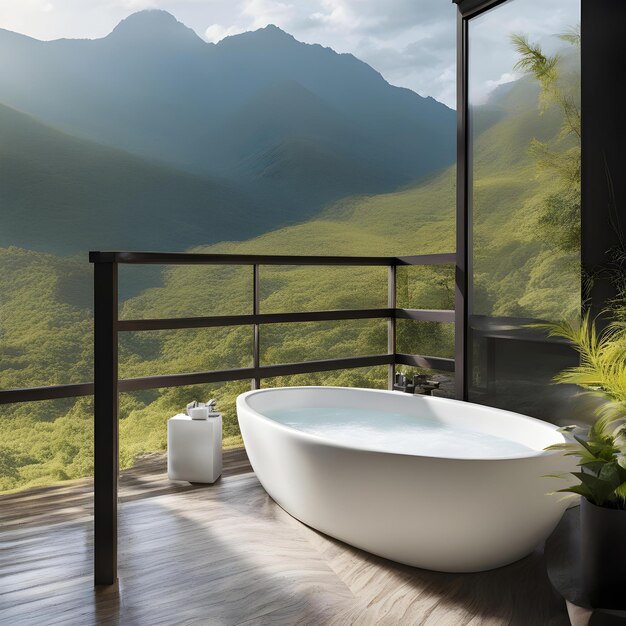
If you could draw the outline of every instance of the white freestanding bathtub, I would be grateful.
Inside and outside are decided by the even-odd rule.
[[[565,440],[552,424],[517,414],[464,402],[385,391],[330,387],[290,387],[259,390],[241,394],[237,400],[238,420],[251,464],[264,489],[289,514],[313,528],[368,552],[405,564],[447,572],[473,572],[502,566],[524,557],[549,535],[560,519],[567,504],[546,492],[564,486],[561,480],[543,476],[573,470],[573,463],[560,453],[543,451],[547,445]]]

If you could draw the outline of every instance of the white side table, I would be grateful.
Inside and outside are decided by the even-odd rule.
[[[168,438],[167,455],[168,479],[202,483],[214,483],[222,472],[222,417],[221,412],[218,416],[209,418],[205,420],[193,420],[185,414],[178,414],[168,420]]]

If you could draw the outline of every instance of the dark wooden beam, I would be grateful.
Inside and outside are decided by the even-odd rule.
[[[184,253],[134,252],[107,252],[93,251],[89,253],[90,262],[115,262],[123,264],[202,265],[256,265],[313,266],[371,266],[410,265],[428,265],[455,264],[455,253],[448,253],[406,256],[400,257],[355,256],[279,255],[255,255]]]
[[[395,257],[317,256],[221,254],[186,253],[134,252],[90,252],[90,262],[110,261],[125,264],[195,265],[199,264],[208,265],[297,265],[311,265],[322,266],[326,265],[351,266],[386,266],[395,263]]]
[[[595,276],[588,304],[593,317],[599,315],[616,293],[608,275],[598,274],[598,270],[607,263],[611,250],[626,242],[626,134],[625,112],[626,92],[624,80],[626,73],[626,46],[624,40],[626,25],[626,2],[622,0],[582,0],[581,26],[582,152],[581,256],[584,271]]]

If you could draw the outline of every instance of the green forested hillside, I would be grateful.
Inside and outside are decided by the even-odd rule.
[[[523,79],[499,99],[491,122],[477,140],[475,160],[475,275],[477,310],[489,314],[558,319],[576,314],[579,301],[577,254],[561,251],[538,234],[541,200],[555,182],[542,171],[528,148],[536,137],[554,148],[568,149],[559,132],[561,119],[557,111],[540,112],[531,79]],[[71,260],[15,249],[2,250],[2,293],[11,295],[0,300],[3,365],[0,387],[75,381],[89,376],[90,356],[89,268],[85,258]],[[244,242],[227,242],[195,249],[210,252],[302,254],[397,255],[454,251],[454,168],[390,194],[347,198],[329,207],[315,220],[277,230]],[[1,407],[0,432],[0,489],[10,489],[88,474],[91,470],[91,424],[90,399]],[[250,364],[252,332],[249,328],[130,333],[121,340],[121,376],[134,376],[244,366]],[[386,273],[383,268],[355,268],[261,267],[262,312],[380,306],[386,303]],[[147,289],[122,303],[121,314],[125,318],[238,313],[250,312],[251,273],[249,268],[172,267],[163,272],[161,286]],[[127,467],[138,453],[164,448],[166,419],[192,399],[216,395],[225,414],[225,444],[232,445],[239,441],[233,399],[249,386],[245,382],[121,395],[121,460]],[[263,364],[386,351],[385,321],[362,321],[273,326],[261,334]],[[399,271],[399,305],[408,307],[453,308],[452,268],[412,268]],[[448,325],[408,322],[399,325],[399,350],[407,352],[451,356],[453,333]],[[385,367],[265,381],[269,384],[305,382],[381,386],[387,384]],[[121,281],[139,282],[142,268],[122,268]],[[535,94],[527,106],[520,106],[531,88]]]
[[[139,246],[150,249],[171,250],[177,241],[187,241],[190,245],[238,237],[244,238],[262,232],[265,224],[274,225],[289,222],[286,209],[275,206],[269,208],[223,181],[194,175],[111,148],[71,136],[45,125],[30,116],[0,104],[0,246],[15,246],[60,254],[70,254],[94,248],[102,249]],[[252,218],[262,214],[265,221]]]

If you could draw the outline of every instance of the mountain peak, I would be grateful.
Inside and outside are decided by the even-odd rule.
[[[171,14],[165,10],[149,9],[131,14],[117,25],[108,37],[116,39],[127,39],[134,42],[149,41],[162,41],[183,40],[203,42],[195,32],[180,22]]]
[[[264,45],[273,47],[278,45],[285,44],[297,43],[297,40],[290,34],[273,24],[269,24],[254,31],[248,31],[235,35],[230,36],[225,38],[219,43],[229,45],[243,43],[248,43],[256,45]]]
[[[254,32],[268,36],[286,38],[291,39],[295,39],[292,35],[283,30],[275,24],[270,23]]]

